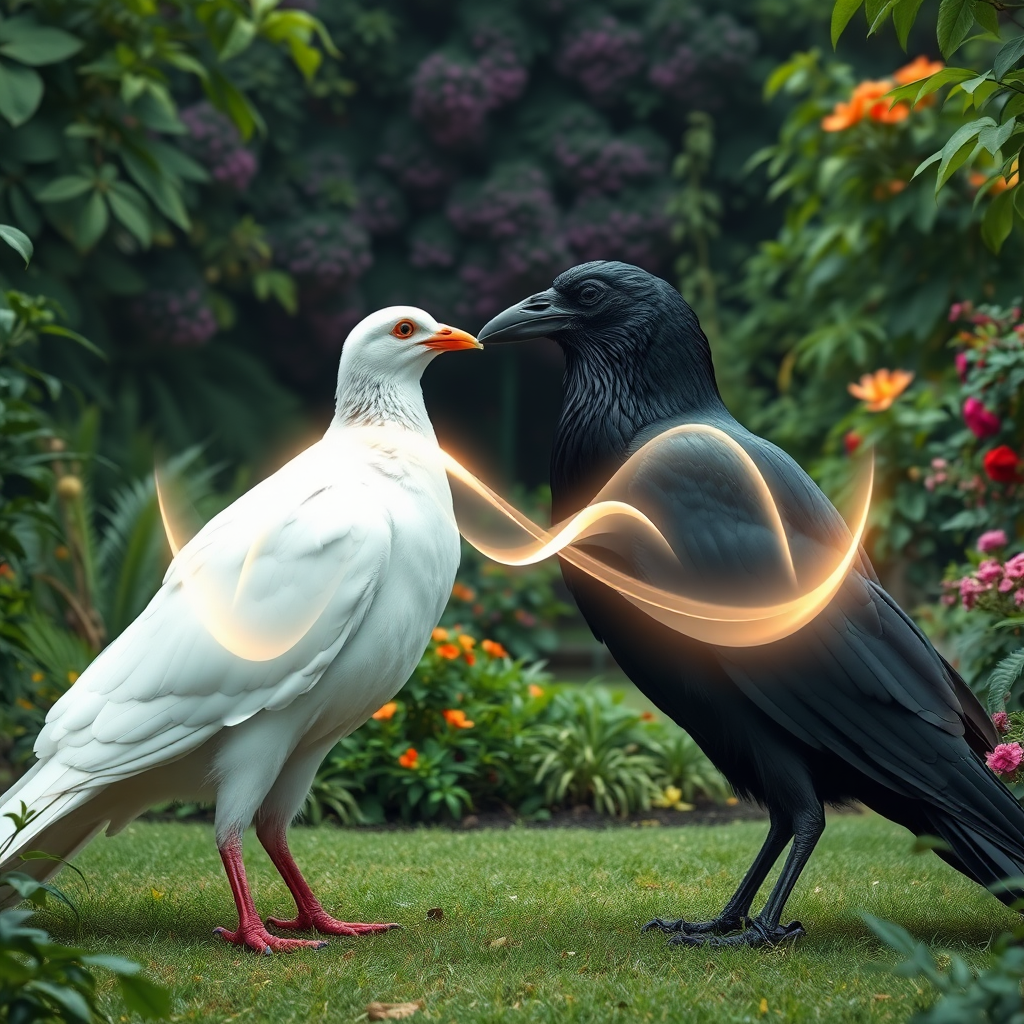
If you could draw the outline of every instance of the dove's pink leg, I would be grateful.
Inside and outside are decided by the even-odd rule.
[[[312,892],[294,860],[288,846],[284,828],[278,825],[257,828],[257,834],[295,899],[298,913],[295,919],[287,920],[268,918],[267,924],[276,928],[291,930],[314,930],[323,934],[355,936],[390,930],[401,926],[395,923],[356,923],[339,921],[329,915]]]
[[[241,835],[235,835],[226,841],[219,849],[239,915],[238,929],[232,932],[220,927],[214,929],[214,934],[232,944],[245,946],[259,953],[286,952],[301,948],[323,948],[327,942],[311,940],[285,939],[269,933],[257,913],[247,880],[243,863]]]

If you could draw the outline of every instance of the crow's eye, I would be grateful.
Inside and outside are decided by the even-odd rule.
[[[416,326],[411,320],[400,320],[391,331],[392,335],[399,338],[408,338],[415,332]]]
[[[585,304],[592,304],[597,301],[602,291],[595,284],[586,284],[580,290],[578,294],[579,301]]]

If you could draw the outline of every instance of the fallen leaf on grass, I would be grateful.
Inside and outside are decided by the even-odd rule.
[[[164,897],[165,893],[156,889],[151,887],[151,893],[153,900],[159,901]]]
[[[873,998],[876,1001],[882,1001],[887,1000],[892,998],[890,994],[880,993],[874,995]]]
[[[443,909],[439,907],[428,909],[426,915],[426,919],[438,921],[443,920],[444,914]]]
[[[355,954],[355,950],[349,949],[343,954],[342,959],[345,961],[351,960]]]
[[[766,998],[762,997],[760,1001],[759,1008],[759,1013],[763,1015],[767,1014],[768,1010],[768,1003]]]
[[[506,945],[508,941],[507,937],[502,936],[490,941],[487,945],[491,948],[497,948]]]
[[[373,1021],[392,1019],[403,1019],[413,1015],[424,1007],[424,1001],[420,1000],[415,1002],[391,1003],[372,1002],[366,1006],[368,1020]]]

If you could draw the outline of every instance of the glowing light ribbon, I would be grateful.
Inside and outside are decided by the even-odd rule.
[[[688,424],[667,430],[647,443],[624,463],[591,504],[551,530],[538,525],[482,482],[452,456],[418,434],[387,428],[373,428],[384,446],[438,461],[449,475],[526,536],[526,542],[511,546],[492,543],[464,517],[458,524],[464,536],[480,553],[502,564],[520,566],[535,563],[556,554],[618,592],[652,618],[693,639],[722,647],[746,647],[769,643],[792,634],[814,619],[834,597],[858,555],[869,512],[874,467],[871,463],[865,496],[847,550],[820,582],[791,598],[755,605],[714,603],[661,588],[614,568],[576,546],[579,541],[610,532],[611,520],[621,516],[637,526],[647,551],[680,568],[677,556],[655,525],[639,508],[611,496],[630,482],[644,463],[656,457],[659,446],[681,435],[702,435],[724,446],[750,480],[753,493],[778,544],[788,588],[800,590],[785,525],[767,483],[748,453],[728,433],[707,425]],[[247,573],[259,544],[259,540],[249,550],[231,596],[214,597],[200,582],[202,566],[187,567],[182,577],[188,590],[200,601],[205,625],[224,648],[247,660],[266,661],[284,654],[304,637],[328,605],[334,589],[312,604],[286,634],[274,637],[269,630],[240,622]],[[164,489],[157,476],[158,503],[171,550],[176,558],[188,540],[175,528]]]

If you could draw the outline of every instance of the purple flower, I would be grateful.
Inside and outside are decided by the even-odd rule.
[[[556,65],[561,74],[578,82],[594,102],[602,103],[619,98],[626,83],[640,71],[644,63],[643,39],[639,30],[622,25],[615,17],[604,16],[596,24],[570,33],[563,41]]]
[[[434,141],[443,146],[459,146],[479,142],[482,137],[486,115],[494,102],[483,72],[478,65],[452,58],[438,51],[423,60],[413,76],[411,114],[424,124]]]
[[[1005,547],[1008,541],[1006,533],[1002,530],[991,530],[983,533],[978,539],[976,547],[979,552],[985,554],[999,548]]]
[[[244,147],[239,131],[232,121],[205,100],[180,111],[179,116],[188,133],[182,137],[182,148],[209,171],[215,181],[238,192],[245,192],[258,169],[258,163],[255,155]]]

